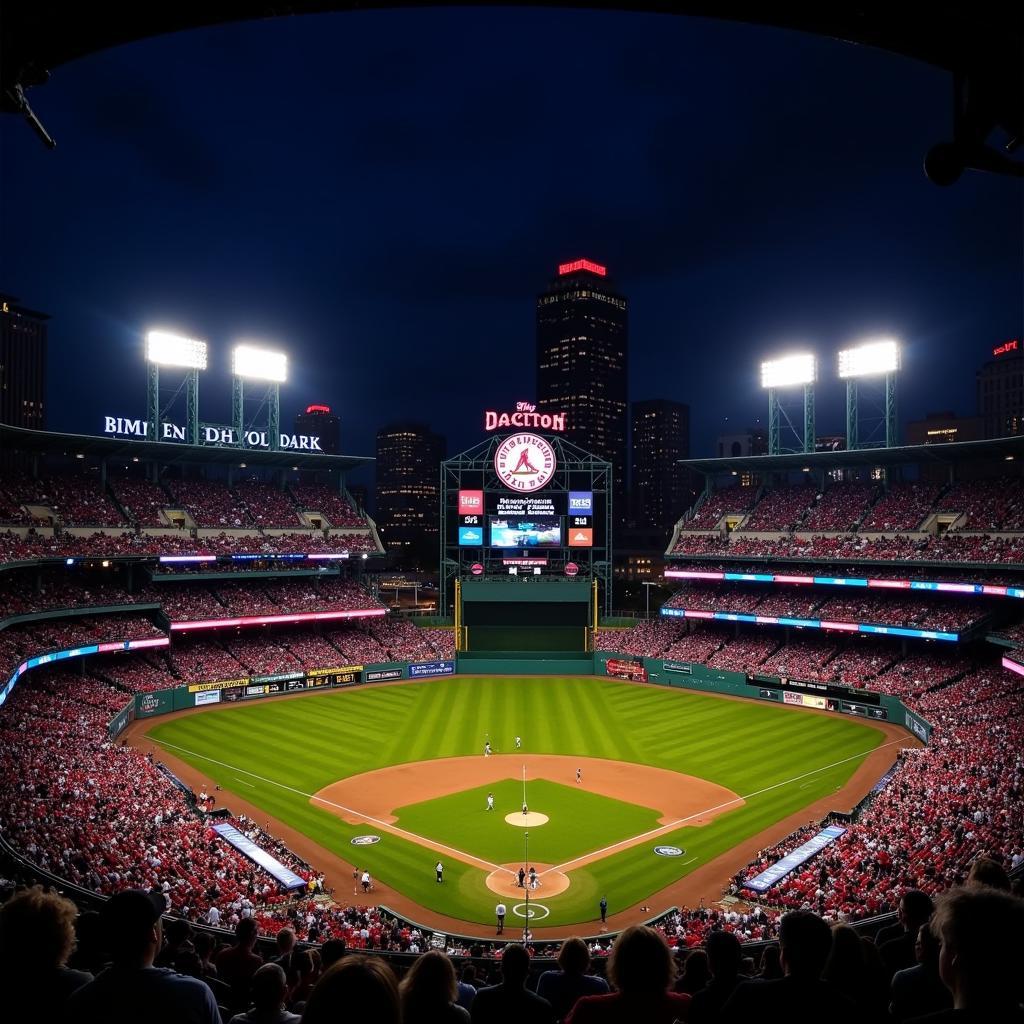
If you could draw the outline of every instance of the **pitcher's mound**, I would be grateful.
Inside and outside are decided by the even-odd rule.
[[[521,812],[513,812],[505,816],[506,822],[512,825],[525,828],[539,826],[548,822],[549,818],[547,815],[537,812],[528,812],[524,814]]]
[[[526,889],[518,887],[518,871],[522,864],[507,864],[489,874],[486,879],[487,888],[507,900],[523,901],[526,897]],[[530,900],[539,900],[552,897],[566,891],[570,884],[569,876],[558,871],[552,871],[549,866],[542,864],[535,864],[538,873],[539,883],[538,888],[529,890]]]

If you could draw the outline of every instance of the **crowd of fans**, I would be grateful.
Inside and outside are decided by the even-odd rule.
[[[858,483],[840,483],[832,486],[818,496],[817,500],[799,526],[801,530],[826,532],[830,531],[845,532],[854,528],[859,524],[878,491],[877,485]]]
[[[815,501],[817,493],[813,487],[805,485],[799,486],[781,486],[767,491],[740,527],[740,531],[787,531],[793,529],[802,519],[805,513]]]
[[[981,601],[960,601],[938,597],[919,596],[919,592],[902,591],[890,592],[869,591],[865,588],[843,590],[787,586],[769,589],[747,585],[716,585],[704,583],[689,583],[682,587],[665,603],[666,607],[694,610],[820,619],[841,622],[881,624],[963,633],[991,614],[992,605]]]
[[[274,534],[262,534],[252,528],[249,533],[238,535],[223,533],[194,536],[188,531],[160,535],[113,529],[83,534],[34,529],[22,534],[13,530],[0,530],[0,562],[11,562],[34,559],[96,557],[106,558],[145,557],[164,555],[209,555],[310,553],[323,554],[368,554],[380,550],[369,530],[325,533],[318,530],[296,531]]]
[[[683,524],[682,530],[712,530],[725,515],[740,515],[746,513],[752,506],[756,496],[756,488],[733,487],[714,492],[702,500],[692,517]]]
[[[874,505],[869,509],[859,525],[860,532],[879,532],[886,533],[898,531],[912,532],[918,529],[935,504],[937,498],[942,489],[940,486],[921,483],[900,482],[891,484]]]
[[[862,534],[830,535],[785,535],[769,538],[747,537],[741,532],[726,537],[704,534],[680,534],[671,553],[676,555],[798,560],[877,561],[907,561],[993,564],[1018,564],[1024,562],[1024,537],[948,532],[940,536],[924,535],[866,536]]]
[[[75,526],[114,526],[123,525],[124,520],[116,505],[106,493],[99,481],[82,476],[55,476],[35,479],[20,474],[5,474],[0,482],[0,521],[12,524],[25,524],[33,521],[33,517],[27,513],[26,506],[34,506],[49,510],[49,519],[54,520],[54,525]]]
[[[349,502],[346,497],[339,494],[337,490],[322,484],[292,484],[289,489],[299,507],[310,513],[320,513],[332,527],[357,527],[365,525],[364,519]]]

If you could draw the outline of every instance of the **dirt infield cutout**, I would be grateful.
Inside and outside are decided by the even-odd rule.
[[[391,766],[345,778],[323,788],[311,797],[311,802],[341,817],[347,824],[368,824],[415,840],[427,848],[441,850],[479,868],[484,862],[469,852],[465,853],[393,827],[398,819],[393,811],[400,807],[487,786],[508,779],[520,780],[525,765],[527,779],[542,779],[571,786],[634,805],[639,803],[659,811],[659,825],[666,826],[682,820],[689,826],[705,825],[718,815],[742,806],[744,801],[731,790],[701,778],[636,763],[561,755],[509,754],[505,755],[453,757]],[[595,851],[571,862],[576,866],[605,857],[611,850]],[[651,837],[646,834],[614,844],[615,853]],[[505,818],[511,824],[522,825],[523,814],[515,812]],[[546,895],[554,894],[546,881]]]

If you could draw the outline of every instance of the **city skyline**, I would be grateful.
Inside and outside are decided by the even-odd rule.
[[[1,118],[4,235],[0,287],[50,316],[51,375],[47,418],[53,428],[98,433],[103,414],[142,416],[142,334],[157,325],[208,339],[214,356],[202,393],[212,421],[229,408],[228,349],[240,338],[280,345],[290,356],[292,377],[282,390],[282,423],[310,404],[327,404],[341,415],[344,451],[371,454],[377,428],[400,414],[427,421],[458,451],[480,439],[480,410],[533,399],[520,368],[533,363],[534,299],[558,262],[582,258],[613,267],[618,287],[630,298],[630,401],[664,399],[691,405],[691,455],[712,455],[717,436],[764,424],[768,406],[756,380],[759,360],[801,344],[816,348],[823,371],[818,393],[818,432],[842,433],[843,399],[832,365],[835,352],[869,334],[893,334],[905,345],[899,405],[901,425],[939,409],[975,414],[975,373],[997,345],[1022,334],[1021,229],[1019,184],[970,172],[951,190],[936,189],[920,171],[921,153],[948,128],[948,81],[943,73],[892,54],[771,29],[618,12],[461,10],[351,13],[226,26],[140,41],[63,66],[36,101],[61,145],[47,153],[17,119]],[[277,97],[277,79],[261,73],[269,58],[304,97],[301,111]],[[585,81],[587,102],[561,116],[557,81]],[[520,45],[531,49],[529,70],[512,60]]]

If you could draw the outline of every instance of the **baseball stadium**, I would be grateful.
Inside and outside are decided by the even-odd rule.
[[[484,948],[509,932],[543,945],[580,933],[601,946],[627,925],[646,921],[683,946],[720,927],[755,945],[773,938],[782,911],[802,906],[875,928],[893,914],[907,885],[936,893],[963,876],[978,856],[1020,861],[1019,714],[1024,484],[1004,471],[1024,454],[1024,440],[691,460],[704,489],[667,539],[665,579],[677,588],[661,608],[636,621],[611,616],[612,467],[566,439],[563,417],[489,412],[480,444],[443,462],[438,614],[427,622],[385,605],[372,568],[383,552],[375,525],[347,493],[345,476],[365,459],[283,448],[300,444],[284,433],[275,447],[241,448],[197,421],[183,428],[199,443],[78,436],[3,427],[4,448],[15,456],[3,479],[3,745],[5,768],[3,854],[22,869],[91,901],[126,887],[162,888],[173,914],[199,924],[233,926],[244,908],[267,937],[290,924],[302,940],[382,948]],[[155,436],[163,435],[158,387],[146,396]]]
[[[107,296],[103,312],[146,385],[132,396],[122,365],[111,371],[110,414],[78,433],[44,429],[45,359],[45,315],[0,293],[0,977],[12,991],[24,963],[32,967],[11,1019],[122,1024],[295,1024],[372,1019],[380,1024],[478,1024],[790,1020],[1021,1021],[1024,846],[1024,363],[1018,338],[997,345],[977,387],[1006,391],[997,424],[932,412],[903,444],[896,400],[905,346],[890,329],[758,361],[722,336],[721,374],[759,375],[766,425],[718,437],[716,458],[690,458],[690,407],[667,397],[636,400],[627,386],[627,306],[602,265],[568,252],[537,303],[537,387],[520,385],[530,355],[505,356],[513,383],[451,384],[467,426],[456,454],[429,456],[428,498],[399,524],[428,561],[404,560],[381,510],[382,459],[342,450],[339,417],[286,391],[325,372],[266,342],[225,342],[234,327],[149,326],[145,292],[134,311]],[[24,96],[54,68],[109,46],[246,16],[185,8],[119,22],[116,29],[79,12],[47,44],[44,13],[17,13],[13,43],[4,38],[0,111],[17,114],[49,149],[55,144]],[[1009,80],[963,70],[946,21],[926,48],[903,38],[890,46],[951,73],[956,101],[952,140],[929,150],[925,173],[945,186],[970,169],[1019,178],[1022,164],[984,142],[1017,116],[985,108]],[[375,222],[384,254],[366,276],[387,277],[400,250],[421,266],[423,331],[402,387],[442,354],[436,291],[451,286],[438,242],[408,245]],[[637,466],[638,409],[685,409],[685,454],[658,452],[682,498],[655,520]],[[844,24],[678,5],[689,14],[830,33],[878,47],[893,24],[857,9]],[[249,243],[275,268],[307,245],[303,216],[267,200],[282,184],[253,175],[269,234]],[[177,134],[196,168],[160,153],[161,171],[206,200],[198,162],[216,167],[215,127]],[[404,131],[427,153],[431,129],[382,118],[344,143],[398,153]],[[480,147],[509,145],[481,87],[458,132]],[[336,355],[358,386],[403,364],[403,349]],[[420,72],[397,45],[374,89],[406,88]],[[493,261],[464,283],[467,320],[507,267]],[[104,102],[140,123],[170,116],[112,90]],[[316,344],[374,330],[383,300]],[[226,82],[236,43],[211,43],[207,59]],[[678,327],[700,284],[663,303]],[[747,175],[775,175],[761,135]],[[316,163],[295,139],[272,143],[297,165]],[[201,243],[227,264],[247,243],[237,240]],[[333,188],[302,168],[295,175],[314,198]],[[587,384],[564,385],[578,358],[589,355]],[[821,411],[846,432],[824,441],[815,424]],[[626,77],[658,76],[638,49]],[[357,5],[296,5],[286,12],[326,14]],[[591,214],[559,199],[578,234]],[[271,229],[294,216],[294,237],[283,247]],[[546,111],[555,135],[574,115]],[[677,5],[639,5],[649,19]],[[401,196],[415,222],[421,199]]]

